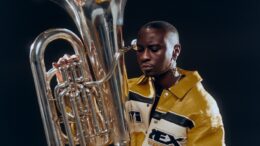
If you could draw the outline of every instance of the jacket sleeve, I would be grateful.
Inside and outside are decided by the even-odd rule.
[[[187,140],[187,146],[225,146],[224,137],[224,130],[221,115],[216,115],[214,116],[209,117],[201,116],[197,117],[196,121],[195,122],[195,126],[191,129],[188,131]]]

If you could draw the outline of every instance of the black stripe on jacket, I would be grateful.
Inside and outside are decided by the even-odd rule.
[[[172,123],[174,123],[183,127],[187,127],[191,129],[192,127],[193,129],[194,125],[193,121],[183,116],[175,114],[176,113],[169,113],[171,112],[164,113],[166,114],[156,111],[155,111],[153,115],[153,118],[158,120],[163,119]]]
[[[129,94],[129,100],[139,101],[140,102],[152,104],[153,103],[153,99],[145,97],[130,91]]]

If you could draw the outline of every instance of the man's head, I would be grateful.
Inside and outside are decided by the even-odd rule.
[[[145,75],[150,76],[158,76],[172,69],[176,68],[176,61],[181,49],[181,47],[179,43],[179,38],[178,33],[176,28],[170,24],[164,21],[152,21],[142,26],[138,33],[137,42],[137,60],[141,69]]]

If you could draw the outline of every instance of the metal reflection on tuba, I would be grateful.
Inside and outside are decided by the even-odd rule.
[[[128,93],[126,79],[127,78],[124,63],[123,53],[125,49],[122,38],[123,14],[126,0],[51,0],[64,8],[74,20],[81,36],[81,39],[72,32],[66,29],[51,29],[44,32],[37,37],[31,47],[30,56],[30,60],[42,118],[48,145],[51,146],[62,146],[67,145],[72,146],[99,145],[97,146],[113,144],[120,146],[128,145],[129,139],[126,122],[127,118],[124,109],[124,103]],[[47,71],[44,62],[44,52],[49,43],[58,39],[63,39],[69,42],[73,48],[75,53],[71,59],[65,63],[54,67]],[[50,83],[53,78],[57,76],[57,73],[61,75],[60,82],[56,85],[55,89],[52,89]]]

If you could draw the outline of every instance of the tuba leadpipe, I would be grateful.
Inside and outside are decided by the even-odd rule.
[[[124,62],[123,54],[126,49],[123,42],[122,36],[123,14],[126,0],[51,0],[64,8],[73,19],[80,33],[80,38],[68,29],[50,29],[40,34],[35,40],[31,46],[30,55],[30,61],[36,89],[41,115],[43,122],[47,142],[49,146],[61,146],[68,145],[72,146],[81,145],[107,145],[112,144],[120,146],[128,145],[129,141],[129,137],[127,127],[128,116],[125,114],[124,103],[127,97],[128,91],[126,81],[127,77]],[[60,64],[51,68],[47,72],[43,56],[48,44],[58,39],[62,39],[68,41],[74,50],[75,54],[64,64]],[[53,78],[58,78],[58,74],[62,77],[61,82],[60,79],[53,90],[50,84]]]

